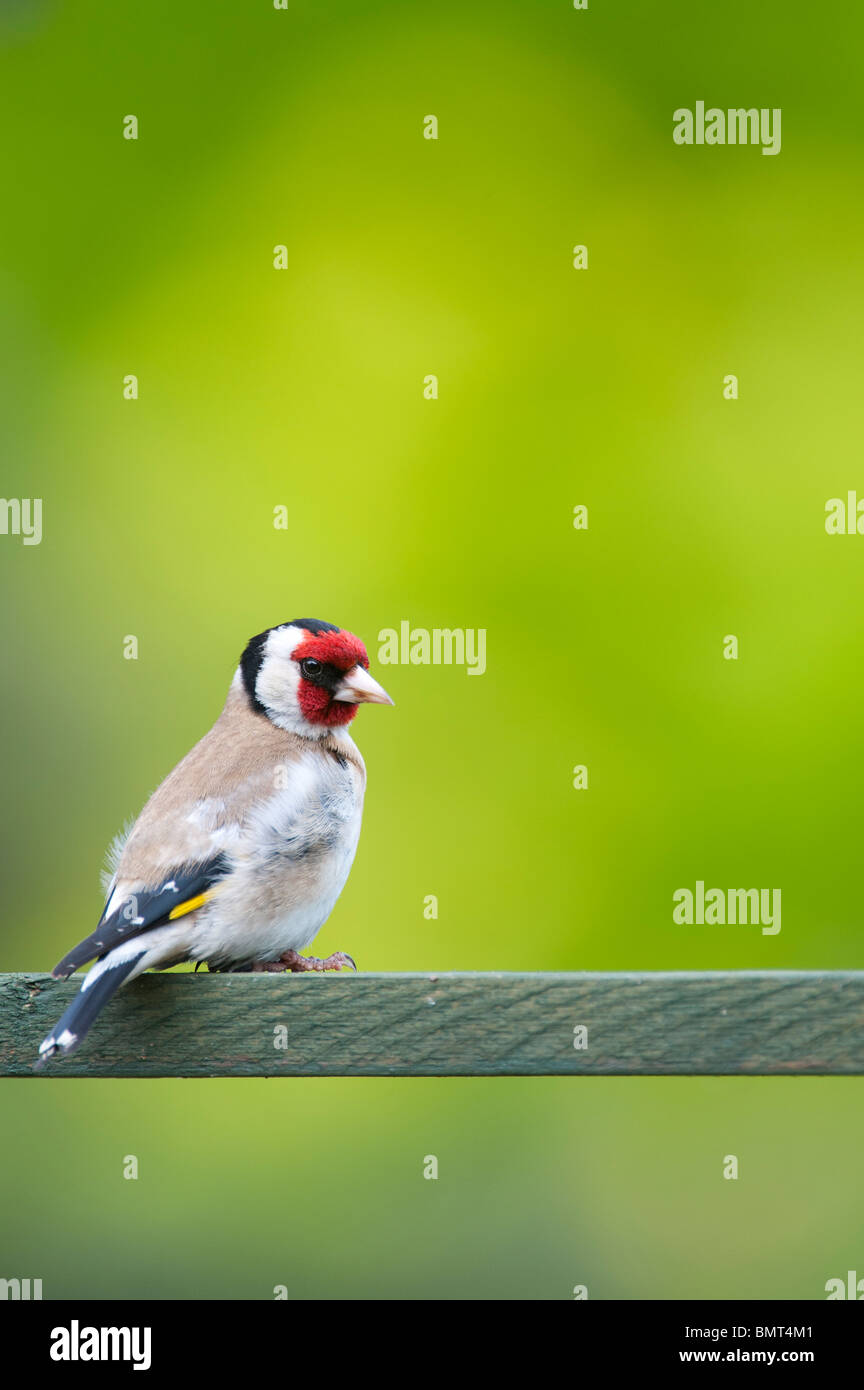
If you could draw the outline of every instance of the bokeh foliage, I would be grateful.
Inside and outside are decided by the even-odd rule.
[[[259,629],[302,613],[339,621],[368,640],[407,617],[415,626],[487,628],[488,673],[432,666],[379,669],[397,707],[362,711],[355,728],[371,774],[364,830],[352,879],[315,949],[348,949],[366,970],[859,967],[863,539],[825,536],[824,501],[861,490],[861,14],[843,3],[592,3],[577,13],[563,0],[293,0],[284,14],[264,0],[152,0],[146,5],[32,2],[0,11],[4,213],[1,225],[3,495],[44,498],[42,545],[1,537],[3,679],[3,969],[47,969],[94,921],[101,849],[217,713],[242,644]],[[44,1278],[46,1296],[268,1297],[277,1282],[304,1297],[564,1297],[580,1281],[597,1297],[821,1297],[826,1279],[864,1261],[858,1155],[864,1136],[858,1082],[837,1080],[7,1083],[2,1087],[2,1274]],[[783,108],[783,152],[673,146],[671,111],[696,103]],[[784,929],[676,927],[670,894],[700,878],[716,885],[781,887]],[[739,635],[740,661],[721,660],[723,634]],[[140,1156],[139,1182],[121,1180],[125,1153]],[[719,1176],[727,1152],[742,1161],[737,1184]],[[589,791],[571,789],[573,764],[590,766]],[[575,242],[589,245],[589,271],[570,268]],[[439,1155],[439,1182],[420,1178],[425,1153]],[[120,138],[125,113],[141,120],[137,144]],[[739,374],[740,400],[721,399],[725,373]],[[571,529],[574,504],[590,506],[589,531]],[[139,636],[140,660],[122,660],[122,637]],[[121,398],[127,372],[139,374],[140,400]],[[425,114],[439,116],[439,141],[421,139]],[[425,374],[440,376],[440,400],[423,400]],[[289,270],[273,271],[274,244],[288,245]],[[288,506],[289,531],[273,530],[275,505]],[[439,895],[439,920],[423,920],[428,893]]]

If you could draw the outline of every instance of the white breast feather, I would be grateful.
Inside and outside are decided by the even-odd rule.
[[[231,854],[234,869],[229,878],[219,883],[209,904],[190,923],[193,956],[200,959],[231,960],[274,960],[290,949],[301,950],[310,943],[334,906],[348,876],[358,842],[362,812],[362,792],[349,765],[344,770],[315,751],[291,766],[290,782],[251,810]]]

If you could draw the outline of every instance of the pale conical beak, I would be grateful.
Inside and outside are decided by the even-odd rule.
[[[376,703],[393,705],[393,701],[380,684],[372,678],[366,670],[358,664],[346,673],[341,683],[334,692],[333,698],[339,701],[349,703]]]

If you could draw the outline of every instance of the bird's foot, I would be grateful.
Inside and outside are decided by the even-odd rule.
[[[293,973],[334,971],[338,971],[348,967],[357,972],[357,967],[351,956],[341,951],[334,952],[326,958],[308,957],[301,956],[298,952],[292,950],[283,954],[277,967]]]
[[[348,967],[356,972],[357,968],[353,958],[346,953],[338,951],[325,958],[304,957],[294,950],[290,950],[274,961],[255,961],[250,964],[232,968],[254,973],[283,973],[287,971],[293,973],[338,971]]]

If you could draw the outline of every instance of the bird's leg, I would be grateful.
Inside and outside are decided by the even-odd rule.
[[[338,950],[326,958],[304,957],[294,950],[290,950],[275,961],[254,961],[247,964],[216,968],[216,972],[223,971],[251,973],[283,973],[287,971],[292,973],[338,971],[348,967],[356,972],[357,968],[351,956]],[[208,967],[212,974],[214,968]]]
[[[357,967],[351,956],[341,951],[335,952],[323,959],[315,957],[303,957],[293,949],[281,955],[279,967],[293,973],[312,972],[321,972],[331,970],[338,971],[348,967],[357,972]]]

